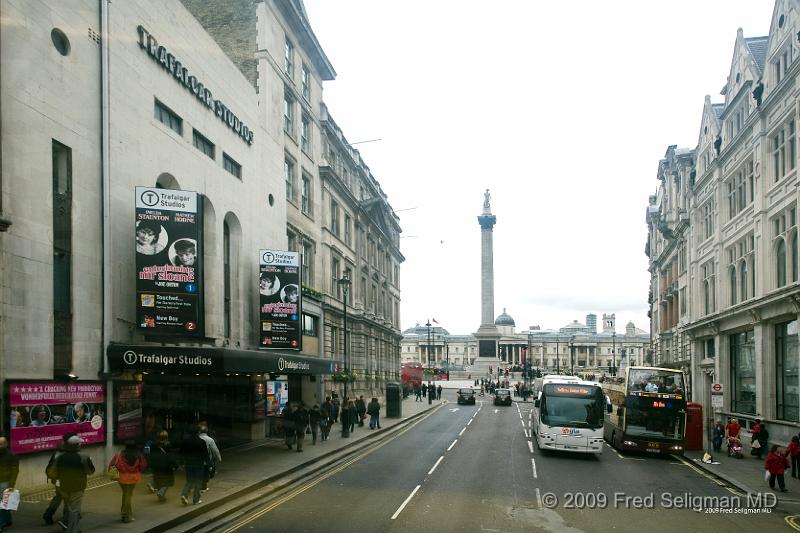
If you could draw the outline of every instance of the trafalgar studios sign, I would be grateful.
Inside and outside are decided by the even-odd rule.
[[[203,336],[201,216],[197,192],[143,187],[136,187],[135,196],[136,300],[136,318],[138,327],[148,333]]]
[[[259,343],[261,348],[270,349],[301,349],[302,338],[301,331],[301,321],[300,257],[298,252],[271,250],[260,250],[259,255],[260,330]]]

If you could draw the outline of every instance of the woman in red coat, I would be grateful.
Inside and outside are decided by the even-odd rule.
[[[785,455],[778,453],[779,448],[776,444],[772,446],[765,462],[765,468],[769,473],[769,484],[771,489],[775,489],[775,481],[777,477],[779,487],[781,492],[786,492],[784,477],[785,468],[789,466],[788,461]]]
[[[787,448],[785,454],[791,462],[791,473],[792,477],[797,478],[798,476],[798,461],[800,454],[800,437],[796,436],[793,436],[792,439]]]
[[[729,421],[726,427],[727,437],[729,438],[733,437],[738,439],[741,427],[738,423],[737,419],[733,418],[729,420]]]
[[[109,465],[109,471],[113,466],[119,473],[119,477],[118,481],[122,490],[122,501],[121,512],[122,522],[128,523],[134,520],[132,513],[132,497],[135,486],[142,479],[141,472],[147,468],[147,462],[140,452],[133,441],[129,441],[125,443],[125,450],[118,453],[113,457]]]

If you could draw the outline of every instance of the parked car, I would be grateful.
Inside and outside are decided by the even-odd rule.
[[[475,405],[476,401],[475,394],[475,390],[468,388],[462,388],[457,390],[457,404],[470,404]]]
[[[512,399],[510,389],[500,388],[495,390],[494,399],[494,405],[505,405],[512,406]]]

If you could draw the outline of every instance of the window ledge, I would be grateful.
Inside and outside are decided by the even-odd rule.
[[[7,232],[10,227],[13,224],[11,220],[2,216],[0,216],[0,232]]]

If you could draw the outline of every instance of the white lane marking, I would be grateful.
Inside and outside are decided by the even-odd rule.
[[[521,422],[523,429],[525,429],[525,425],[524,421],[521,421]]]
[[[521,413],[518,415],[520,416],[519,417],[522,421],[523,418]]]
[[[428,471],[428,475],[431,475],[440,463],[444,458],[444,456],[441,456],[436,462],[429,472]]]
[[[497,414],[499,411],[499,409],[494,409],[494,413]]]
[[[536,489],[536,496],[539,509],[543,507],[542,502],[539,486]]]
[[[533,454],[534,453],[532,441],[528,440],[527,443],[531,454]]]
[[[535,460],[536,459],[532,458],[531,459],[533,474],[534,479],[538,479],[537,471],[536,467]]]
[[[465,431],[468,428],[464,427],[458,435],[461,436],[462,436]]]
[[[531,436],[530,432],[527,430],[525,430],[524,433],[526,438],[530,438]]]
[[[391,517],[391,520],[394,520],[398,516],[413,497],[419,489],[420,489],[421,485],[417,485],[411,493]],[[538,488],[537,490],[537,497],[538,495]]]
[[[467,426],[469,426],[473,420],[474,419],[470,419],[467,423]]]
[[[446,451],[450,451],[455,445],[456,444],[458,439],[455,439],[447,449]]]
[[[459,408],[454,408],[449,410],[452,412],[455,412],[459,410]]]

